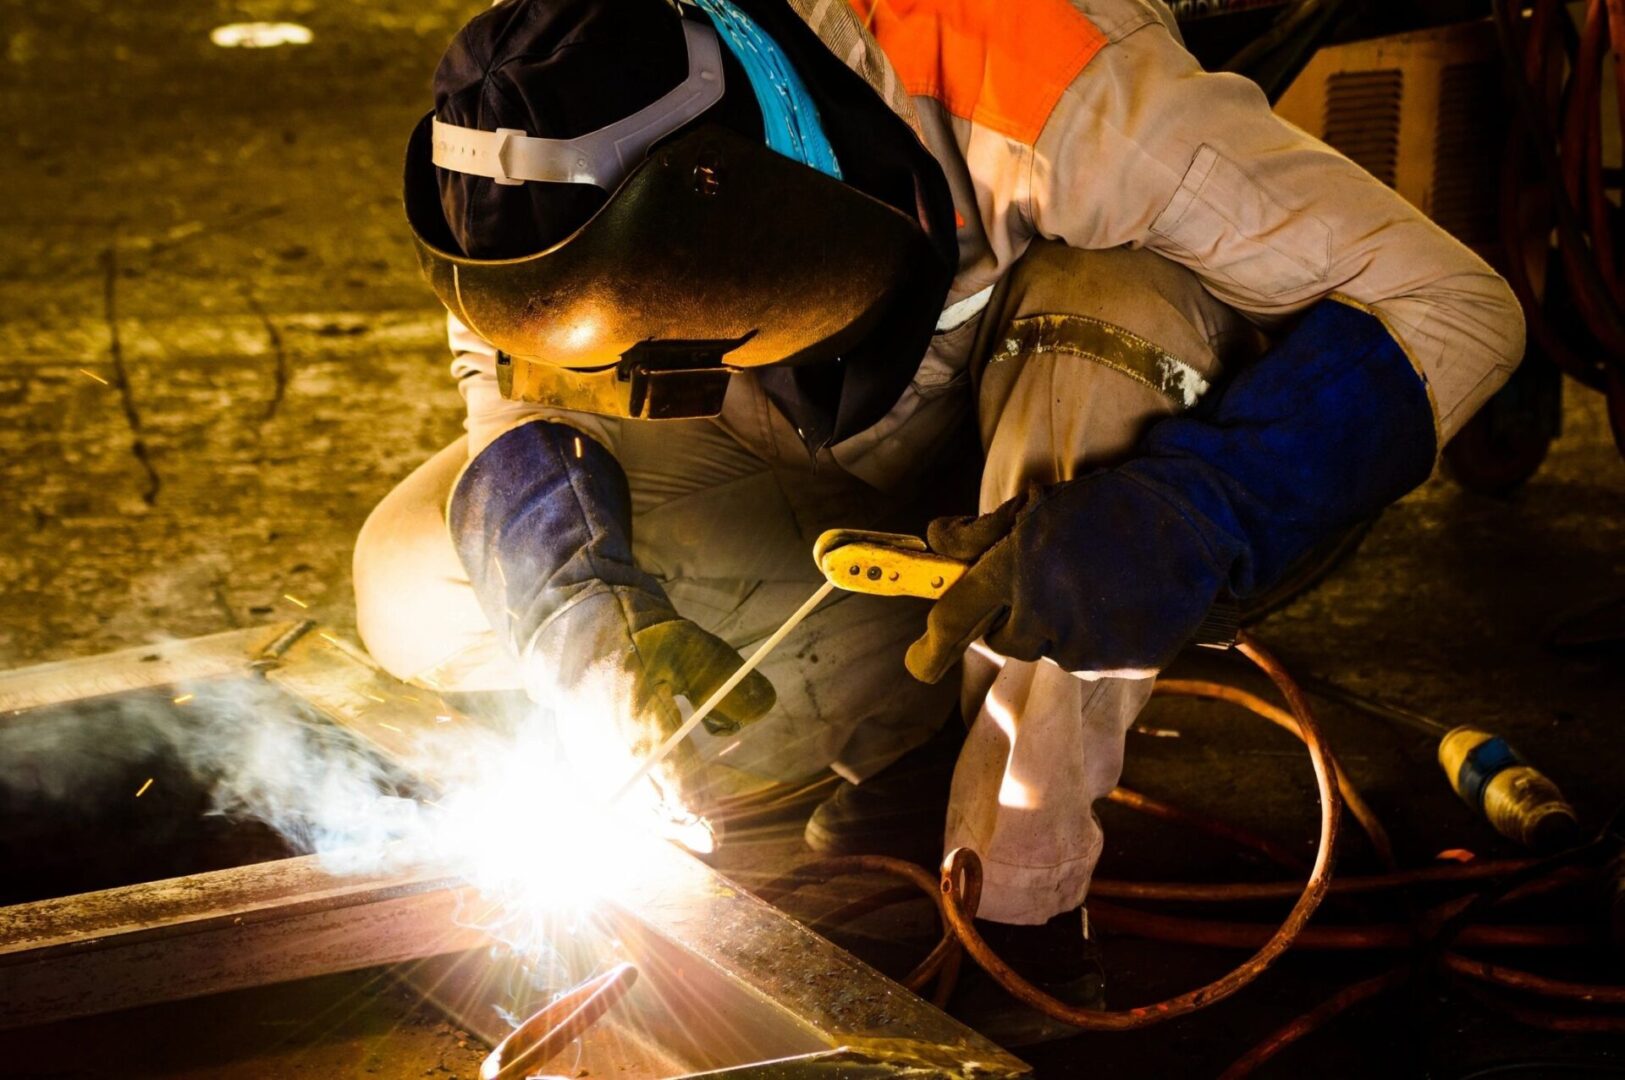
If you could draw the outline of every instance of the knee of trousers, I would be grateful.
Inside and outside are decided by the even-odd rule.
[[[388,672],[400,679],[411,679],[431,670],[468,645],[470,635],[489,636],[491,632],[450,539],[444,515],[445,502],[467,457],[467,440],[460,438],[419,467],[379,502],[362,526],[354,549],[353,572],[358,633],[372,657]]]
[[[973,354],[980,436],[987,455],[982,495],[984,511],[1028,485],[1067,479],[1084,466],[1109,465],[1129,452],[1148,423],[1192,406],[1230,358],[1256,354],[1263,348],[1263,337],[1235,311],[1212,297],[1191,271],[1149,251],[1122,248],[1090,252],[1047,241],[1034,244],[1012,270],[996,296]]]
[[[1255,354],[1263,345],[1262,334],[1234,309],[1211,296],[1193,271],[1149,250],[1124,248],[1085,250],[1048,240],[1035,241],[1007,275],[984,323],[981,356],[995,356],[1012,322],[1044,315],[1060,315],[1098,321],[1141,338],[1207,376],[1216,375],[1227,359]]]

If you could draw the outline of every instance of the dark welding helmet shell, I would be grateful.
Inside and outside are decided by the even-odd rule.
[[[613,366],[636,347],[653,342],[734,342],[721,359],[731,369],[832,359],[864,334],[920,261],[930,256],[929,239],[916,221],[868,195],[716,124],[704,124],[651,151],[582,227],[554,246],[517,259],[483,260],[462,256],[444,218],[431,157],[431,116],[424,117],[409,140],[404,200],[422,270],[438,297],[462,322],[513,360],[580,370]]]

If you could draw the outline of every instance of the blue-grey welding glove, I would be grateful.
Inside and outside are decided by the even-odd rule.
[[[631,541],[631,498],[624,472],[607,448],[567,426],[539,419],[504,432],[468,464],[449,498],[448,519],[456,547],[492,626],[506,637],[521,661],[530,697],[554,710],[572,765],[616,785],[681,722],[674,698],[682,695],[697,707],[738,668],[741,657],[728,644],[677,613],[657,581],[634,564]],[[760,673],[751,673],[706,720],[713,733],[734,730],[765,715],[775,702],[773,687]],[[692,755],[683,746],[654,776],[666,798],[697,810],[700,797]]]
[[[1362,308],[1333,299],[1314,304],[1286,336],[1198,411],[1154,423],[1129,462],[1021,495],[980,517],[938,519],[926,537],[934,551],[975,564],[930,610],[927,631],[908,651],[907,668],[922,681],[937,682],[978,638],[1004,656],[1029,661],[1048,658],[1071,672],[1144,676],[1161,669],[1192,636],[1221,590],[1242,598],[1266,587],[1315,544],[1382,508],[1428,478],[1437,448],[1434,415],[1426,383],[1379,318]]]

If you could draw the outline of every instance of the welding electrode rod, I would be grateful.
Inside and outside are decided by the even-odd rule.
[[[634,773],[616,792],[610,802],[616,802],[639,783],[695,729],[745,677],[755,670],[768,654],[835,589],[835,585],[827,581],[768,638],[744,662],[685,722],[642,762]]]
[[[632,964],[622,962],[603,974],[588,979],[538,1011],[501,1041],[484,1060],[479,1072],[480,1080],[519,1080],[538,1074],[539,1068],[577,1039],[624,996],[637,980],[638,970]]]

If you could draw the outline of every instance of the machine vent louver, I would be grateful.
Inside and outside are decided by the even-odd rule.
[[[1385,184],[1394,186],[1398,164],[1401,102],[1403,91],[1403,72],[1397,69],[1335,73],[1328,78],[1326,84],[1324,140],[1364,168]]]

